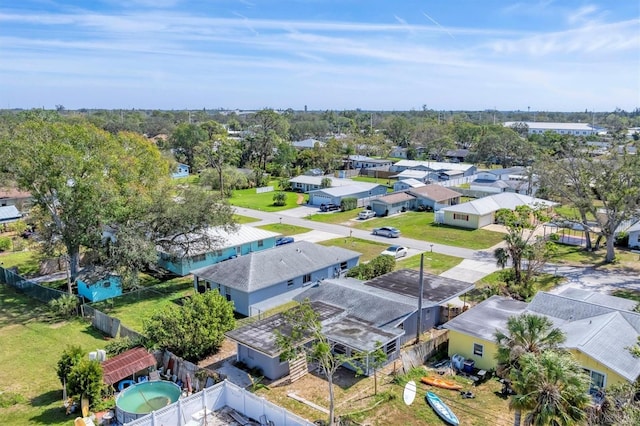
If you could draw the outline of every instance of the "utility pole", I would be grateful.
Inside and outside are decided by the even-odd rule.
[[[420,275],[419,284],[418,307],[417,318],[416,345],[420,340],[420,336],[422,333],[422,308],[423,302],[424,280],[424,253],[422,253],[420,260]]]

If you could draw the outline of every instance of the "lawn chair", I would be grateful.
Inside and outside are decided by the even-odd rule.
[[[160,381],[160,373],[156,370],[149,372],[149,380],[152,381]]]

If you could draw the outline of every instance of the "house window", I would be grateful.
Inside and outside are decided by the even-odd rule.
[[[388,357],[392,355],[396,350],[397,346],[397,341],[395,340],[393,340],[386,345],[386,349],[385,352],[387,356]]]
[[[259,247],[263,247],[264,245],[264,240],[258,240],[257,245]]]
[[[203,261],[206,259],[206,255],[204,254],[199,254],[190,257],[192,263],[193,261],[194,263]]]
[[[481,357],[483,356],[484,347],[480,344],[474,343],[473,346],[473,355]]]
[[[604,388],[606,383],[606,376],[603,374],[593,370],[585,369],[583,370],[590,376],[591,383],[590,384],[590,392],[594,392]]]
[[[303,277],[303,284],[305,284],[311,282],[311,274],[309,273],[310,274],[305,274]]]
[[[340,269],[342,270],[346,270],[347,268],[347,262],[345,261],[346,262],[342,262],[340,265]]]
[[[342,355],[346,354],[346,348],[344,345],[336,343],[333,348],[333,352],[336,354],[342,354]]]
[[[458,220],[469,221],[469,215],[465,214],[461,214],[456,213],[455,212],[453,216],[454,220]]]
[[[294,285],[294,281],[295,280],[291,279],[287,281],[287,286],[289,287]]]

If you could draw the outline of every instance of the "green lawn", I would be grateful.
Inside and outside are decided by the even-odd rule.
[[[362,253],[360,260],[362,262],[368,261],[379,255],[384,250],[389,246],[388,244],[378,243],[353,237],[345,237],[319,242],[318,244],[329,247],[336,246]]]
[[[311,231],[311,229],[294,225],[286,224],[275,223],[271,224],[260,226],[258,228],[273,232],[276,232],[286,236],[294,235],[304,233]]]
[[[20,394],[29,401],[6,408],[0,409],[0,417],[2,425],[70,425],[74,417],[66,416],[62,403],[62,388],[56,374],[56,363],[67,345],[78,345],[89,351],[105,348],[105,338],[88,323],[78,320],[52,323],[47,320],[46,307],[42,304],[18,293],[8,286],[0,285],[0,340],[1,344],[0,357],[0,392],[12,392]]]
[[[604,263],[606,252],[606,248],[602,247],[597,251],[586,252],[583,247],[561,244],[556,244],[557,252],[550,262],[555,263],[573,266],[592,266],[614,270],[628,270],[640,272],[640,260],[638,255],[630,252],[629,250],[616,248],[615,251],[616,261],[611,264]]]
[[[255,218],[247,216],[237,214],[233,214],[233,219],[236,223],[240,224],[244,224],[256,222],[260,221],[260,219]]]
[[[350,178],[355,181],[356,181],[379,184],[385,185],[392,188],[397,179],[391,179],[393,178],[386,179],[373,177],[363,176],[357,176],[357,177]]]
[[[2,267],[8,268],[17,266],[20,274],[24,276],[28,276],[36,274],[39,270],[38,253],[32,250],[27,251],[13,252],[6,252],[0,253],[0,262]]]
[[[496,232],[481,229],[475,230],[459,228],[443,225],[433,224],[434,214],[427,212],[408,212],[396,215],[380,218],[376,218],[363,222],[354,223],[354,228],[370,230],[374,228],[384,226],[391,226],[400,229],[403,235],[411,238],[440,244],[473,249],[485,249],[493,246],[503,240],[504,234]]]
[[[148,318],[154,313],[166,306],[177,302],[184,297],[193,294],[193,278],[190,274],[189,276],[176,278],[157,284],[145,283],[150,286],[140,291],[129,294],[116,298],[93,304],[91,306],[109,315],[119,318],[122,324],[136,331],[143,332],[143,321]]]
[[[356,209],[352,210],[346,211],[341,211],[322,213],[313,214],[306,217],[306,219],[318,222],[328,223],[335,224],[341,224],[357,218],[358,214],[363,209]]]
[[[437,275],[458,265],[463,259],[457,257],[436,253],[428,252],[424,254],[424,269],[428,272]],[[404,268],[420,270],[420,256],[416,255],[403,259],[397,261],[396,269],[406,269]]]
[[[249,189],[239,190],[233,191],[232,195],[228,200],[229,204],[234,206],[272,212],[294,208],[299,205],[298,198],[302,196],[302,204],[308,199],[308,195],[292,192],[286,192],[287,197],[286,200],[287,202],[285,206],[273,206],[273,198],[275,191],[271,192],[257,194],[255,188],[251,188]],[[275,187],[277,184],[275,181],[269,184]]]

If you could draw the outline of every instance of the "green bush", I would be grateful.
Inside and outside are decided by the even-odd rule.
[[[12,247],[12,243],[10,238],[8,237],[0,237],[0,251],[7,251],[11,249]]]
[[[105,346],[105,350],[108,356],[111,357],[118,355],[128,350],[138,346],[142,346],[142,342],[138,339],[132,339],[128,337],[121,337],[114,339],[110,340]]]
[[[63,352],[57,364],[57,375],[61,383],[64,384],[68,379],[68,377],[71,371],[87,354],[87,352],[79,346],[68,346]]]
[[[81,359],[80,362],[73,367],[68,375],[67,388],[69,395],[76,397],[86,396],[90,402],[90,406],[94,407],[101,401],[104,388],[103,377],[103,372],[102,365],[96,360]]]
[[[51,312],[54,316],[61,318],[69,318],[77,313],[77,306],[78,300],[74,295],[66,294],[61,296],[56,299],[49,301],[48,305]]]
[[[287,203],[287,194],[282,191],[278,191],[274,193],[273,198],[273,205],[276,206],[285,206]]]
[[[342,211],[346,211],[353,210],[357,208],[357,198],[351,197],[347,197],[349,198],[343,198],[341,201],[341,207]]]
[[[395,260],[392,256],[384,255],[380,255],[367,263],[358,265],[352,268],[347,272],[346,276],[363,280],[369,280],[393,271],[395,267]]]

